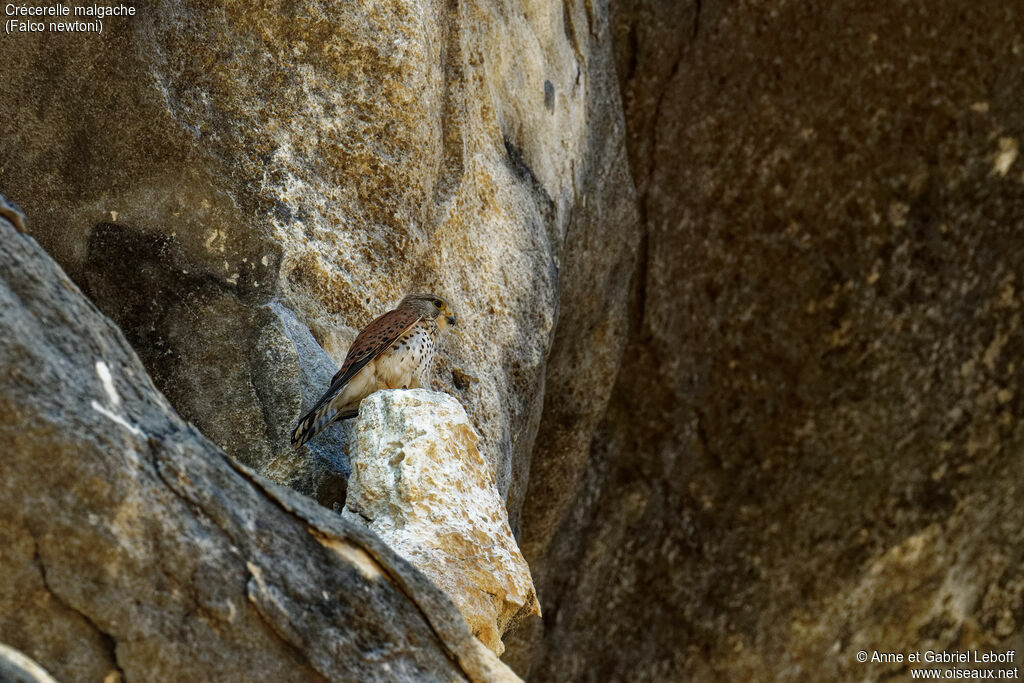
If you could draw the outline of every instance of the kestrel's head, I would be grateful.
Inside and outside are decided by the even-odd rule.
[[[456,316],[445,299],[435,294],[417,293],[407,295],[401,302],[400,307],[410,306],[416,309],[423,318],[434,319],[442,330],[456,324]]]

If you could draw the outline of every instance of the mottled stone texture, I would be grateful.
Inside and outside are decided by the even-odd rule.
[[[586,473],[546,553],[527,553],[545,610],[544,635],[528,670],[530,680],[877,680],[900,674],[903,664],[860,666],[856,651],[988,647],[1021,650],[1024,619],[1024,511],[1022,507],[1021,276],[1024,265],[1024,166],[1015,158],[1024,123],[1024,5],[1002,2],[626,2],[613,3],[616,56],[623,93],[632,173],[638,186],[645,233],[632,317],[635,325],[607,414],[594,434]]]
[[[458,612],[444,594],[374,536],[290,490],[278,486],[233,461],[180,418],[153,385],[119,329],[100,313],[31,238],[17,233],[11,223],[0,219],[0,448],[3,475],[0,479],[0,641],[29,655],[61,681],[142,680],[477,680],[519,680],[472,636]]]
[[[0,189],[27,210],[27,228],[120,328],[174,408],[242,463],[334,506],[345,497],[344,427],[295,456],[286,449],[288,427],[316,395],[359,328],[414,286],[448,293],[464,323],[442,348],[437,385],[467,407],[546,612],[506,637],[506,661],[531,680],[826,680],[899,675],[899,665],[864,668],[852,659],[858,649],[1024,648],[1024,510],[1016,503],[1021,472],[1021,288],[1024,168],[1018,156],[1024,120],[1024,7],[1014,2],[933,0],[822,2],[641,0],[497,3],[408,1],[286,4],[163,0],[93,36],[5,37],[0,43]],[[72,614],[62,623],[82,649],[46,655],[75,662],[108,642]],[[23,534],[7,542],[31,582],[33,546]],[[91,658],[89,674],[106,672],[103,658]]]
[[[449,297],[460,316],[459,338],[441,350],[438,385],[466,405],[482,438],[481,447],[517,525],[543,402],[545,369],[567,274],[596,263],[588,254],[620,227],[596,222],[604,201],[580,196],[607,168],[589,163],[593,144],[623,149],[624,127],[604,125],[607,113],[591,111],[594,93],[616,89],[608,42],[594,39],[608,25],[606,13],[581,1],[564,6],[536,0],[511,5],[424,0],[330,3],[164,1],[140,7],[137,17],[110,20],[102,36],[14,36],[0,43],[0,189],[26,209],[33,234],[136,347],[154,381],[183,415],[235,458],[332,506],[343,501],[342,486],[329,480],[346,466],[312,444],[320,466],[297,460],[288,452],[287,429],[307,406],[308,383],[324,360],[282,343],[289,314],[338,365],[357,331],[412,289],[435,290]],[[598,259],[630,261],[630,248]],[[627,179],[621,156],[610,179]]]
[[[445,293],[459,312],[460,326],[441,349],[436,387],[456,397],[467,409],[516,536],[520,537],[531,466],[538,472],[530,523],[547,540],[569,505],[584,466],[591,433],[606,405],[625,339],[628,291],[640,237],[613,61],[608,6],[598,1],[451,2],[438,0],[328,3],[220,2],[164,0],[139,7],[138,17],[107,22],[102,36],[32,35],[0,40],[0,189],[27,209],[29,231],[103,312],[114,320],[173,409],[237,461],[335,508],[345,500],[346,427],[336,426],[296,454],[287,447],[289,427],[321,392],[358,330],[412,288]]]
[[[343,517],[355,525],[366,526],[449,595],[478,639],[499,655],[504,651],[501,637],[515,622],[540,613],[530,571],[509,528],[507,512],[497,489],[493,471],[477,449],[479,439],[462,405],[446,394],[420,389],[377,392],[364,400],[354,424],[350,452],[352,469]]]

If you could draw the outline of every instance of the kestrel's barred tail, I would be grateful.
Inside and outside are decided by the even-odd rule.
[[[291,435],[291,442],[293,449],[297,449],[320,433],[326,426],[336,419],[344,419],[356,416],[357,411],[346,411],[342,413],[328,402],[307,414],[301,419]]]

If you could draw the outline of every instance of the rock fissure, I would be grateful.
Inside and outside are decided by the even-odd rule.
[[[238,547],[238,539],[234,538],[231,529],[228,525],[218,522],[217,515],[211,516],[204,511],[202,504],[177,483],[172,481],[165,472],[167,460],[162,456],[163,446],[160,439],[150,436],[147,440],[153,472],[169,491],[184,504],[198,521],[204,521],[215,527],[234,548]],[[316,661],[308,656],[307,652],[289,636],[277,621],[263,609],[262,605],[252,591],[251,582],[257,581],[250,558],[240,552],[235,556],[245,563],[250,575],[250,581],[244,596],[268,631],[288,649],[296,659],[304,662],[325,681],[329,679],[329,673],[320,670]],[[201,604],[198,596],[193,593],[193,601],[198,611]],[[168,582],[177,583],[173,576],[167,575]],[[232,458],[224,457],[226,463],[233,464]]]
[[[346,543],[352,542],[368,553],[377,563],[381,571],[389,580],[417,610],[432,630],[452,662],[461,668],[462,664],[458,656],[449,646],[442,634],[438,631],[426,610],[417,601],[407,585],[368,547],[359,544],[358,540],[336,535],[333,531],[321,528],[312,519],[297,512],[295,508],[286,504],[261,479],[243,465],[225,456],[222,460],[230,466],[263,496],[281,510],[303,525],[313,538],[327,537]],[[262,588],[263,577],[248,558],[242,557],[248,567],[250,579],[246,597],[262,621],[272,633],[300,659],[304,661],[320,675],[329,680],[329,674],[319,669],[316,661],[308,657],[305,651],[283,627],[274,616],[268,613],[252,587]],[[165,475],[160,454],[161,448],[159,441],[151,439],[150,444],[156,474],[172,493],[181,500],[197,515],[212,522],[233,543],[237,543],[237,539],[232,538],[229,528],[203,512],[202,505],[185,491],[176,485]]]
[[[471,680],[476,680],[467,670],[457,649],[451,647],[443,629],[439,628],[436,620],[431,618],[430,612],[416,598],[415,592],[402,575],[388,564],[385,557],[370,543],[360,543],[360,539],[337,533],[336,528],[325,528],[308,516],[302,514],[293,506],[288,504],[263,481],[246,467],[229,459],[228,463],[252,485],[261,491],[281,509],[307,527],[307,531],[323,545],[332,540],[344,543],[353,543],[371,557],[382,574],[414,606],[431,629],[451,661]]]
[[[331,680],[330,673],[322,670],[315,659],[310,657],[301,642],[295,642],[295,632],[290,633],[282,625],[279,620],[281,615],[273,616],[266,611],[262,601],[258,599],[258,592],[264,590],[261,577],[257,575],[258,569],[249,562],[245,562],[250,573],[250,578],[247,583],[246,598],[262,624],[278,641],[286,647],[297,660],[305,662],[317,675],[321,681],[327,682]]]
[[[77,608],[67,600],[51,585],[45,565],[43,561],[36,536],[29,530],[29,535],[33,544],[33,555],[32,560],[38,569],[43,586],[58,604],[80,617],[93,629],[98,633],[111,662],[119,675],[121,681],[126,683],[128,679],[118,659],[117,648],[117,639],[109,632],[104,629],[86,612]]]

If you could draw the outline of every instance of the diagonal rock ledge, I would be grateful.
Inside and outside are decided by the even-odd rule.
[[[351,447],[352,471],[343,518],[370,529],[450,595],[476,636],[499,656],[504,650],[501,638],[519,619],[541,614],[530,571],[510,529],[505,505],[498,491],[494,474],[478,450],[479,437],[460,402],[445,393],[418,389],[377,392],[363,401],[354,427]]]
[[[114,673],[127,680],[259,678],[278,680],[519,680],[478,642],[446,595],[371,534],[236,464],[176,415],[154,386],[119,330],[91,304],[34,241],[0,218],[0,539],[5,554],[0,566],[0,640],[24,652],[60,680],[102,680]]]

